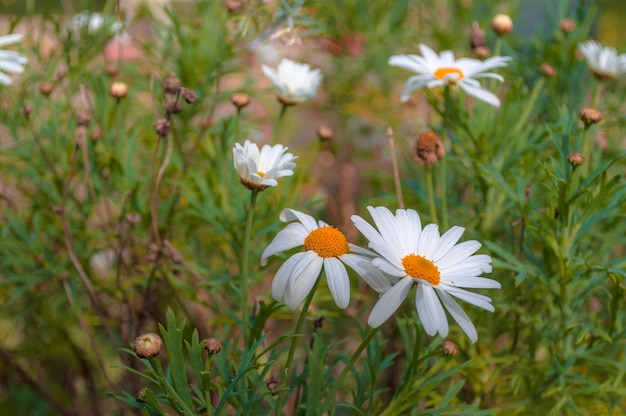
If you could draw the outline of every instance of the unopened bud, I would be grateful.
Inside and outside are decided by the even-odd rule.
[[[323,141],[329,141],[333,139],[333,134],[334,136],[332,129],[327,126],[323,125],[324,126],[320,126],[317,130],[317,134],[320,140]]]
[[[443,159],[445,156],[445,150],[441,141],[438,135],[431,131],[426,131],[421,133],[416,140],[413,151],[413,159],[418,162],[422,166],[437,164],[439,160]]]
[[[177,77],[175,75],[171,74],[167,78],[166,77],[164,90],[166,94],[174,94],[172,95],[178,94],[179,90],[181,87],[181,80]]]
[[[490,57],[491,53],[490,49],[487,47],[481,46],[474,49],[474,52],[478,58],[483,59]]]
[[[76,121],[78,125],[79,126],[86,127],[90,124],[91,120],[91,116],[86,112],[79,112],[76,116]]]
[[[503,14],[498,14],[493,18],[492,23],[492,28],[495,33],[500,36],[506,35],[510,33],[513,29],[513,24],[512,20],[509,15]]]
[[[168,135],[169,133],[169,123],[167,119],[163,118],[162,118],[155,121],[154,126],[156,132],[160,137],[164,137]]]
[[[459,349],[458,345],[453,342],[448,340],[444,340],[442,344],[442,348],[445,354],[451,356],[455,356],[459,353]]]
[[[53,91],[55,86],[54,83],[49,82],[46,82],[39,84],[39,91],[42,95],[47,96],[49,96]]]
[[[585,159],[583,155],[579,153],[572,153],[568,155],[568,161],[573,167],[577,167],[581,165],[585,162]]]
[[[571,19],[565,18],[560,20],[559,25],[562,32],[567,34],[575,30],[576,26],[576,23]]]
[[[230,99],[231,103],[237,107],[239,109],[243,108],[249,105],[250,101],[250,99],[248,95],[241,93],[234,93],[231,97]]]
[[[133,349],[138,357],[143,358],[152,358],[157,356],[160,352],[163,346],[163,342],[161,337],[155,333],[147,333],[141,335],[136,338],[134,342]]]
[[[486,32],[479,26],[478,22],[474,21],[470,30],[470,45],[473,50],[480,47],[485,47],[487,44]]]
[[[207,350],[209,354],[213,355],[219,353],[222,349],[222,344],[220,340],[216,338],[210,338],[206,340],[205,339],[204,346],[205,350]]]
[[[118,100],[120,100],[126,96],[128,92],[128,86],[126,83],[119,81],[115,81],[110,85],[109,92],[111,96]]]
[[[197,98],[196,93],[195,91],[187,88],[182,88],[181,91],[181,95],[185,101],[189,104],[191,104],[195,102]]]
[[[242,8],[243,4],[243,0],[225,0],[225,2],[224,3],[229,12],[234,13],[238,11]]]
[[[542,63],[540,66],[540,70],[542,73],[543,74],[548,77],[553,77],[556,75],[556,71],[554,67],[546,63]]]
[[[271,393],[274,396],[278,394],[277,388],[278,388],[280,384],[280,380],[274,377],[272,377],[266,381],[266,385],[268,389]]]
[[[167,101],[165,108],[167,114],[176,114],[182,111],[182,105],[179,100],[175,99]]]
[[[585,125],[587,128],[591,125],[596,124],[602,121],[602,116],[601,112],[596,109],[592,108],[583,108],[579,114],[580,119]]]

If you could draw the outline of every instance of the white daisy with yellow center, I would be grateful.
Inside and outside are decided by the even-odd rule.
[[[468,58],[455,59],[453,51],[443,51],[439,55],[426,45],[418,44],[422,56],[416,55],[397,55],[391,56],[388,62],[390,65],[402,67],[418,74],[410,78],[405,85],[405,90],[401,98],[403,102],[408,100],[411,92],[425,87],[432,88],[439,86],[457,85],[467,93],[496,107],[500,107],[500,101],[498,97],[486,89],[482,88],[477,78],[492,78],[501,82],[505,80],[500,74],[485,72],[494,68],[505,67],[511,58],[507,57],[495,56],[484,61]]]
[[[272,242],[262,253],[261,264],[266,265],[268,257],[302,245],[306,251],[296,253],[286,260],[277,272],[272,283],[271,292],[274,299],[285,304],[292,310],[302,303],[314,286],[323,267],[331,294],[337,306],[343,309],[348,306],[350,299],[350,284],[348,274],[344,264],[349,266],[377,291],[384,292],[392,288],[389,279],[371,265],[371,260],[375,257],[374,253],[349,243],[343,233],[337,229],[304,213],[291,209],[284,209],[280,215],[281,221],[291,223],[278,233]]]
[[[243,146],[237,142],[233,148],[234,166],[242,183],[251,190],[263,190],[271,186],[277,186],[279,178],[293,175],[293,170],[296,166],[294,162],[296,158],[292,153],[286,153],[288,148],[278,144],[273,146],[265,145],[260,150],[256,144],[246,140]]]
[[[590,69],[600,78],[615,78],[625,73],[626,73],[626,54],[618,55],[616,49],[609,47],[604,47],[598,42],[590,40],[579,45],[579,51],[583,54]]]
[[[355,226],[369,241],[369,247],[381,256],[372,261],[373,265],[385,273],[399,279],[391,288],[382,295],[374,307],[368,319],[368,324],[376,328],[389,319],[404,301],[412,287],[416,286],[415,304],[418,314],[427,334],[432,335],[438,333],[443,337],[447,336],[449,328],[444,307],[474,343],[477,339],[477,332],[469,317],[453,298],[454,297],[489,311],[494,312],[490,297],[468,291],[462,288],[501,288],[500,282],[478,276],[492,271],[491,258],[483,254],[474,254],[482,245],[474,240],[456,244],[465,230],[461,227],[455,226],[440,236],[437,225],[431,223],[422,229],[420,218],[415,210],[397,210],[395,215],[385,207],[367,207],[377,228],[375,228],[358,215],[351,216]]]
[[[24,65],[29,61],[24,55],[16,52],[4,50],[0,50],[0,83],[7,86],[12,84],[13,81],[11,77],[1,71],[12,73],[23,73],[24,69]],[[24,35],[18,34],[8,34],[10,35],[0,36],[0,47],[6,45],[21,41]]]
[[[265,65],[262,66],[262,70],[271,81],[278,92],[279,99],[287,104],[297,104],[314,98],[317,91],[323,78],[322,72],[318,69],[311,70],[308,64],[297,63],[288,59],[282,59],[278,65],[276,70]]]

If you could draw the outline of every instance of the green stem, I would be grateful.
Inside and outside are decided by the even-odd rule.
[[[241,282],[240,289],[241,303],[244,340],[247,344],[248,330],[249,330],[248,293],[249,265],[249,256],[251,235],[256,199],[259,191],[253,190],[251,194],[244,237],[243,250],[241,261]]]
[[[292,339],[285,367],[286,378],[285,379],[289,386],[291,384],[291,380],[293,376],[293,371],[292,364],[298,342],[307,313],[314,294],[321,279],[321,272],[310,292],[307,296],[300,313],[296,326],[292,335]],[[285,389],[280,392],[277,402],[276,414],[281,414],[280,410],[282,407],[283,400],[285,399]]]
[[[442,224],[441,222],[442,229],[447,230],[448,226],[448,212],[447,208],[448,204],[447,197],[447,164],[445,156],[440,162],[439,170],[441,187],[441,194],[442,216]]]
[[[355,363],[364,349],[365,349],[371,340],[376,334],[379,328],[373,328],[369,327],[367,332],[361,343],[354,352],[352,356],[339,376],[328,392],[327,397],[328,402],[334,407],[336,394],[339,387],[347,375],[352,369]],[[331,411],[329,414],[333,414]]]
[[[431,221],[434,223],[438,223],[436,205],[434,193],[433,166],[429,164],[426,167],[426,180],[428,196]]]
[[[281,103],[282,106],[279,114],[274,125],[273,133],[272,135],[271,144],[275,144],[278,136],[279,128],[289,105],[284,103]]]

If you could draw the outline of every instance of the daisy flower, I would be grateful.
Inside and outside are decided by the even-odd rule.
[[[271,81],[278,92],[279,100],[285,104],[297,104],[311,99],[315,96],[316,92],[319,87],[323,77],[319,69],[312,70],[308,64],[302,64],[294,62],[288,59],[282,59],[276,70],[264,65],[262,67],[263,72]]]
[[[0,84],[7,86],[12,84],[12,80],[10,76],[1,71],[13,73],[22,73],[24,70],[24,66],[29,60],[22,54],[12,51],[0,50]],[[10,35],[0,36],[0,47],[17,42],[21,41],[23,35],[19,34],[8,34]]]
[[[86,29],[88,33],[96,33],[105,28],[112,34],[118,33],[122,28],[122,23],[113,16],[105,15],[95,12],[91,12],[86,10],[73,16],[73,27],[77,30]]]
[[[432,335],[438,333],[444,338],[448,333],[448,321],[442,304],[474,343],[477,339],[477,332],[471,320],[454,299],[454,297],[489,311],[494,312],[490,297],[468,291],[462,288],[501,288],[500,284],[495,280],[479,277],[484,272],[491,272],[491,257],[483,254],[474,254],[482,245],[474,240],[457,244],[465,228],[455,226],[440,236],[437,225],[429,224],[422,229],[420,218],[416,211],[399,209],[394,216],[386,207],[368,207],[377,229],[357,215],[353,215],[352,219],[357,229],[369,240],[369,247],[378,253],[380,257],[373,259],[372,264],[388,275],[394,276],[399,280],[379,298],[368,319],[368,324],[373,327],[378,327],[388,319],[399,307],[407,297],[411,288],[416,286],[415,301],[418,314],[427,334]]]
[[[579,50],[584,56],[588,65],[597,77],[603,79],[614,78],[626,73],[626,54],[618,55],[615,49],[611,47],[604,47],[598,42],[590,40],[579,45]]]
[[[492,93],[482,88],[477,78],[492,78],[503,82],[504,78],[498,74],[486,72],[494,68],[505,67],[511,58],[507,57],[495,56],[484,61],[468,58],[461,58],[456,60],[452,51],[443,51],[439,55],[426,45],[418,44],[422,56],[416,55],[397,55],[391,56],[388,62],[390,65],[402,67],[418,74],[410,78],[405,85],[405,90],[401,98],[403,102],[407,101],[412,91],[425,87],[430,88],[438,86],[457,85],[467,93],[496,107],[500,107],[500,100]]]
[[[293,161],[297,158],[290,153],[285,153],[288,148],[279,144],[272,146],[268,145],[264,145],[260,152],[257,145],[246,140],[243,146],[237,142],[233,148],[234,166],[240,178],[241,183],[251,190],[263,190],[271,186],[276,186],[278,183],[276,179],[286,176],[293,176],[293,169],[297,166]]]
[[[280,215],[281,221],[291,223],[279,232],[271,243],[262,253],[261,264],[266,265],[268,257],[296,247],[303,246],[305,251],[294,254],[278,270],[272,283],[271,292],[274,299],[285,304],[292,310],[302,303],[314,286],[323,267],[331,294],[337,306],[342,309],[348,306],[350,298],[350,290],[348,272],[343,264],[347,265],[360,275],[369,285],[379,292],[391,290],[391,282],[383,273],[371,266],[371,261],[375,254],[349,243],[344,234],[334,227],[328,225],[321,221],[316,222],[313,217],[293,209],[284,209]]]

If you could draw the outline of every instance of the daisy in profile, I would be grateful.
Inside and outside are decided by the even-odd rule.
[[[390,57],[388,63],[393,66],[398,66],[417,73],[406,82],[405,89],[401,99],[406,102],[412,92],[424,87],[431,88],[439,86],[457,85],[468,94],[476,98],[496,107],[500,106],[500,99],[492,93],[481,87],[478,78],[492,78],[503,82],[504,78],[498,74],[487,72],[492,69],[506,66],[511,57],[494,56],[484,61],[468,58],[455,59],[453,51],[444,51],[438,54],[426,45],[418,44],[421,55],[395,55]]]
[[[589,67],[598,78],[603,79],[609,79],[618,77],[626,72],[626,54],[618,55],[616,50],[611,47],[604,47],[598,42],[590,40],[579,45],[579,50],[584,56]]]
[[[289,176],[293,175],[293,170],[297,165],[293,163],[296,158],[292,153],[286,153],[288,148],[278,144],[273,146],[265,145],[260,150],[256,144],[246,140],[243,146],[237,142],[233,148],[234,166],[240,178],[241,183],[249,189],[255,191],[261,191],[271,186],[275,186],[278,184],[277,179],[285,176]]]
[[[477,332],[469,317],[454,299],[455,297],[471,304],[492,312],[494,308],[489,297],[468,291],[463,288],[501,288],[500,284],[495,280],[479,277],[483,272],[491,272],[491,257],[483,254],[473,254],[482,246],[479,242],[472,240],[457,244],[465,229],[456,225],[440,236],[437,225],[431,223],[423,228],[417,211],[398,209],[395,215],[385,207],[371,207],[367,209],[374,220],[375,228],[362,218],[356,215],[351,216],[355,226],[369,241],[369,247],[381,256],[373,259],[372,264],[383,272],[398,279],[389,290],[382,294],[369,316],[368,324],[373,327],[378,327],[391,317],[407,297],[412,287],[415,286],[415,303],[418,314],[427,334],[432,335],[438,333],[443,337],[447,336],[449,330],[446,309],[473,342],[477,341]]]
[[[23,73],[24,69],[24,65],[28,62],[27,58],[23,55],[16,52],[4,50],[0,50],[0,84],[7,86],[12,84],[12,80],[11,77],[3,72],[4,71],[11,73]],[[23,35],[19,34],[8,34],[10,35],[0,36],[0,47],[17,42],[21,41]]]
[[[278,92],[278,98],[283,104],[288,105],[297,104],[312,99],[315,95],[323,78],[320,70],[316,69],[312,70],[308,64],[303,64],[294,62],[288,59],[282,59],[276,70],[265,65],[262,66],[263,72],[271,81]]]
[[[347,265],[355,271],[371,286],[380,293],[391,289],[391,282],[383,273],[371,266],[371,261],[375,254],[347,242],[344,234],[336,228],[328,225],[321,221],[316,222],[313,217],[293,209],[284,209],[280,215],[281,221],[290,223],[278,234],[262,254],[261,263],[266,265],[268,257],[296,247],[303,246],[304,250],[293,255],[279,268],[272,283],[271,292],[274,299],[285,304],[292,310],[297,308],[304,300],[313,288],[323,267],[333,300],[339,308],[347,308],[350,298],[350,289],[348,273],[344,265]]]

